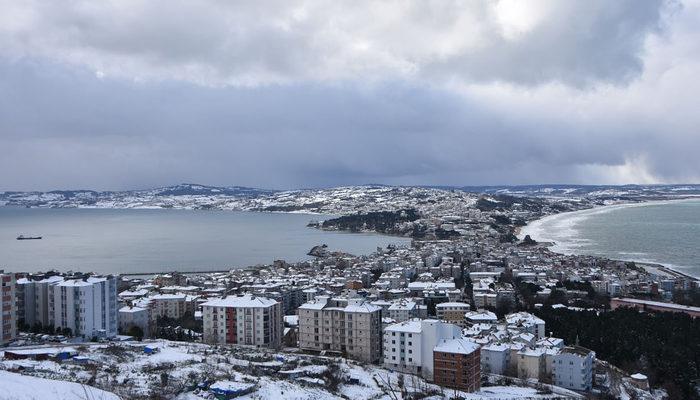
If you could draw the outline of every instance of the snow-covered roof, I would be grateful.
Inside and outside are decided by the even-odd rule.
[[[126,306],[119,309],[120,314],[121,313],[133,313],[140,312],[148,310],[147,309],[140,307],[132,307]]]
[[[415,333],[422,333],[422,327],[421,320],[410,320],[390,325],[385,328],[385,331],[392,332]]]
[[[203,304],[203,306],[218,307],[234,307],[257,308],[266,308],[279,303],[275,300],[263,297],[248,295],[243,296],[228,296],[225,298],[211,300]]]
[[[451,353],[460,354],[470,354],[479,349],[479,345],[471,341],[464,339],[445,339],[438,343],[434,348],[435,352]]]

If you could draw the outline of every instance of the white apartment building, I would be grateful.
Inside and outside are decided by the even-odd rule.
[[[505,375],[508,370],[510,355],[510,347],[503,344],[489,344],[481,348],[481,367],[483,372],[501,375]]]
[[[17,324],[16,301],[15,288],[16,280],[14,274],[7,274],[0,270],[0,345],[6,344],[14,340],[17,336]]]
[[[144,334],[144,337],[149,337],[151,332],[150,331],[151,323],[150,325],[149,311],[147,308],[132,306],[126,306],[119,309],[118,317],[119,329],[122,333],[126,335],[130,329],[134,326],[141,328]]]
[[[68,328],[74,336],[80,336],[84,338],[101,337],[113,337],[117,335],[117,301],[116,278],[112,276],[105,277],[87,277],[79,279],[68,279],[48,287],[50,304],[49,309],[49,320],[53,322],[55,328]]]
[[[570,346],[562,348],[560,353],[553,356],[552,373],[552,380],[555,385],[569,389],[580,391],[590,391],[592,387],[593,368],[595,357],[595,353],[588,349],[578,346]]]
[[[505,317],[507,323],[509,327],[517,328],[535,335],[535,340],[539,340],[545,338],[545,321],[527,312],[519,312],[510,314]]]
[[[427,317],[427,306],[418,304],[414,301],[401,299],[391,304],[388,308],[388,317],[393,319],[398,322],[402,322],[414,318]]]
[[[461,338],[461,328],[456,325],[432,319],[422,320],[417,319],[390,325],[384,331],[384,354],[383,363],[385,367],[397,371],[420,375],[429,380],[433,380],[433,350],[438,342],[447,339]]]
[[[301,305],[298,310],[299,322],[299,347],[304,350],[339,353],[351,358],[366,362],[375,362],[381,360],[382,348],[382,308],[365,301],[360,298],[331,298],[327,296],[317,296],[315,300]]]
[[[209,301],[203,304],[203,339],[205,343],[216,344],[230,344],[276,348],[281,346],[283,326],[282,304],[276,300],[250,295],[230,296]]]

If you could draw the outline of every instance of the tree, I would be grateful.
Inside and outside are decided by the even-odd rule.
[[[138,340],[140,341],[142,340],[144,336],[144,332],[142,328],[138,326],[134,325],[133,325],[127,330],[127,335],[134,337]]]

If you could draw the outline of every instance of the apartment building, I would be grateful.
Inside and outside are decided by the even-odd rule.
[[[441,340],[434,348],[434,383],[463,391],[470,392],[476,391],[480,389],[481,374],[479,345],[473,342],[460,338]]]
[[[505,317],[506,322],[509,326],[535,335],[535,340],[539,340],[545,338],[545,321],[527,312],[519,312],[510,314]]]
[[[595,357],[595,353],[588,349],[578,346],[570,346],[562,348],[559,354],[553,355],[552,372],[552,381],[557,386],[578,391],[590,391],[592,387],[593,368]]]
[[[56,284],[48,286],[49,310],[49,319],[53,324],[55,328],[69,329],[72,335],[85,338],[100,337],[113,337],[117,335],[117,279],[111,275],[106,277],[84,277],[72,279],[67,279]]]
[[[388,317],[398,322],[402,322],[414,318],[427,317],[427,306],[421,304],[417,304],[415,301],[402,299],[391,304],[388,308]]]
[[[22,324],[32,327],[36,326],[45,327],[53,324],[49,317],[49,310],[53,303],[53,299],[49,297],[49,287],[56,285],[65,279],[61,276],[53,275],[55,276],[43,276],[22,278],[17,280],[16,290],[16,296],[18,304],[18,318]]]
[[[396,371],[420,375],[429,380],[433,379],[433,349],[439,341],[461,337],[461,330],[458,326],[433,319],[423,320],[416,319],[391,325],[384,329],[384,356],[383,363],[386,368]]]
[[[360,298],[331,298],[327,296],[318,296],[312,301],[301,305],[298,310],[299,322],[299,347],[304,350],[323,352],[334,352],[365,362],[376,362],[381,359],[382,351],[382,316],[381,307],[373,305]]]
[[[470,305],[462,302],[448,302],[444,303],[436,304],[436,314],[438,319],[457,325],[463,328],[467,326],[465,316],[466,313],[470,311]]]
[[[123,334],[127,334],[131,328],[135,326],[141,328],[145,337],[150,337],[151,320],[149,316],[149,310],[146,308],[134,306],[126,306],[119,309],[118,315],[119,329]]]
[[[165,317],[175,319],[180,319],[187,310],[186,299],[187,301],[187,295],[181,293],[179,294],[160,294],[149,297],[152,318],[156,319],[159,317]]]
[[[493,374],[504,375],[507,373],[510,356],[510,349],[507,345],[501,344],[489,344],[480,348],[481,360],[481,367],[483,372]]]
[[[230,296],[209,301],[203,304],[203,338],[205,343],[216,344],[231,344],[262,347],[277,348],[281,346],[283,326],[282,304],[276,300],[252,295]]]
[[[10,274],[0,271],[0,345],[4,345],[14,340],[17,336],[17,323],[16,300],[15,290],[16,280],[14,274]]]

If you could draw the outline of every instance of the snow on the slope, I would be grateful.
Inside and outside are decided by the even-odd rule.
[[[5,371],[0,371],[0,399],[7,400],[39,400],[43,399],[80,400],[88,399],[101,400],[119,400],[119,397],[112,393],[101,390],[90,386],[69,382],[45,379],[22,375]]]

